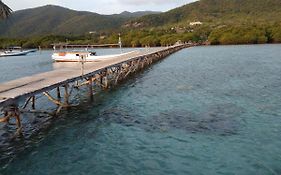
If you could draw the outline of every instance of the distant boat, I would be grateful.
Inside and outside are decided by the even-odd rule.
[[[105,55],[97,56],[95,52],[83,51],[70,51],[68,52],[57,52],[53,53],[52,58],[54,60],[57,62],[82,62],[80,61],[89,62],[93,62],[102,61],[108,59],[117,58],[115,57],[125,56],[133,53],[138,51],[133,51],[119,54]]]
[[[22,48],[20,47],[11,47],[6,50],[2,52],[0,52],[0,57],[13,56],[21,56],[26,55],[31,52],[35,52],[38,50],[36,49],[26,50],[22,50]]]
[[[119,33],[119,39],[118,44],[114,44],[94,45],[78,45],[58,44],[53,44],[54,52],[51,58],[57,62],[93,62],[102,61],[128,55],[134,53],[138,51],[133,51],[125,53],[116,54],[108,55],[104,55],[98,56],[97,57],[96,52],[89,51],[88,48],[91,48],[95,46],[119,46],[122,53],[122,43],[121,38]],[[86,49],[81,51],[62,51],[56,52],[56,46],[60,46],[61,49],[70,47],[75,48],[80,47],[78,48],[85,47],[86,47]]]

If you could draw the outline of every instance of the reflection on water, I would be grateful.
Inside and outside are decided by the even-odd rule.
[[[96,95],[94,103],[89,103],[79,95],[76,100],[84,101],[81,105],[63,112],[62,116],[56,119],[49,120],[44,116],[25,116],[24,138],[8,139],[14,126],[1,126],[5,128],[0,131],[1,173],[10,175],[31,174],[280,174],[281,153],[280,149],[281,145],[280,135],[281,131],[281,77],[281,52],[280,45],[257,45],[255,46],[234,46],[198,47],[183,50],[154,65],[116,88]],[[23,67],[33,67],[38,71],[37,67],[43,66],[49,56],[39,64],[31,58],[25,59]],[[33,71],[22,72],[20,68],[15,70],[15,74],[1,76],[1,81],[18,77],[21,73],[25,75]],[[0,65],[2,67],[19,65],[13,59]],[[51,61],[39,70],[54,69]]]

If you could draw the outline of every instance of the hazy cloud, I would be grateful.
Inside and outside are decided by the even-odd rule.
[[[12,0],[3,0],[4,4],[5,3],[14,10],[16,10],[28,8],[36,7],[48,4],[55,4],[59,1],[57,0],[16,0],[18,1]]]
[[[45,5],[50,4],[57,5],[77,10],[89,11],[96,12],[102,14],[108,14],[119,13],[123,11],[142,11],[146,10],[159,11],[166,11],[179,6],[192,2],[197,0],[96,0],[92,1],[86,0],[3,0],[3,2],[10,6],[14,11],[17,10],[36,7]]]
[[[117,0],[121,3],[133,5],[138,5],[153,4],[163,5],[164,4],[182,4],[190,2],[192,0]]]

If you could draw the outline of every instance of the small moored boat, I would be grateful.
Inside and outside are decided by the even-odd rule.
[[[2,52],[0,52],[0,57],[13,56],[21,56],[26,55],[31,52],[35,52],[36,50],[37,49],[27,50],[22,50],[22,48],[20,47],[11,47],[6,50]]]
[[[118,57],[128,55],[137,51],[133,51],[119,54],[105,55],[97,56],[95,52],[91,52],[85,51],[84,52],[78,51],[70,51],[68,52],[57,52],[52,55],[52,59],[56,61],[57,62],[82,62],[80,61],[89,62],[95,62],[104,60],[108,59],[112,59]]]

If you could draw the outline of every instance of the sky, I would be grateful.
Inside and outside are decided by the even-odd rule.
[[[40,6],[49,5],[47,4],[57,5],[80,11],[89,11],[98,13],[103,14],[111,14],[120,13],[124,11],[128,11],[132,12],[149,10],[150,11],[167,11],[176,7],[178,7],[188,3],[196,1],[197,0],[1,0],[6,4],[14,11],[28,8],[32,8]]]

